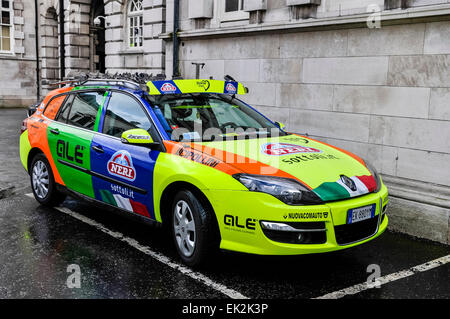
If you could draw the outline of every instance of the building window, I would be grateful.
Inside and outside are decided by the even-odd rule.
[[[244,11],[243,12],[244,0],[221,0],[222,4],[223,4],[221,21],[233,21],[244,20],[249,19],[249,13]]]
[[[128,12],[129,43],[130,48],[143,47],[143,0],[131,0],[129,5]]]
[[[233,12],[238,11],[243,9],[243,0],[225,0],[225,12]]]
[[[1,10],[0,23],[0,53],[12,53],[12,43],[13,21],[13,17],[12,0],[1,0],[0,12]]]

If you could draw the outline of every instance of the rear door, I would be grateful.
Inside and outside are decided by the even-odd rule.
[[[146,147],[130,145],[122,143],[120,138],[123,132],[130,129],[140,128],[148,131],[155,141],[161,141],[158,133],[153,123],[141,102],[133,96],[124,92],[113,91],[111,95],[105,112],[98,128],[99,133],[94,136],[91,147],[91,165],[93,185],[96,199],[108,204],[147,218],[155,219],[153,203],[153,174],[155,163],[160,152]]]
[[[91,143],[95,133],[94,131],[100,117],[102,107],[106,100],[107,96],[107,91],[90,91],[88,92],[81,92],[68,95],[55,120],[50,123],[47,134],[50,149],[58,171],[66,187],[81,194],[94,198],[94,194],[92,182],[92,177],[90,173],[91,166],[90,149]]]

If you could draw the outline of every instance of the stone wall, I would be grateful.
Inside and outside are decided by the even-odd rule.
[[[369,29],[362,23],[341,27],[330,22],[320,29],[312,27],[291,29],[288,24],[264,32],[264,22],[259,29],[246,22],[244,26],[239,26],[199,29],[183,14],[185,30],[181,33],[180,68],[185,79],[195,77],[195,68],[191,62],[206,62],[200,77],[222,79],[225,74],[231,75],[249,87],[250,93],[242,99],[255,106],[274,120],[285,123],[290,131],[302,133],[351,151],[371,161],[383,175],[392,195],[391,228],[450,244],[449,224],[450,220],[450,25],[449,15],[431,19],[426,17],[418,21],[396,19],[382,25],[381,29]],[[448,6],[448,1],[432,1],[431,5],[436,4]],[[167,45],[168,65],[172,47]],[[420,2],[408,2],[414,9]],[[331,1],[322,1],[322,5],[331,5]],[[394,13],[409,12],[399,9]],[[339,1],[348,4],[352,1]]]
[[[165,0],[143,0],[144,11],[143,15],[144,29],[144,38],[143,47],[139,48],[129,48],[127,41],[127,21],[126,16],[128,1],[123,1],[122,6],[117,2],[108,2],[105,7],[105,13],[107,17],[106,42],[106,61],[107,71],[112,73],[119,72],[143,72],[157,74],[163,73],[165,64],[165,44],[163,40],[158,38],[160,34],[165,32]]]
[[[14,51],[10,54],[0,54],[0,107],[9,107],[26,106],[35,102],[36,98],[36,71],[35,52],[34,5],[25,5],[25,1],[21,0],[19,1],[15,0],[13,3],[14,15],[14,38],[13,42]]]

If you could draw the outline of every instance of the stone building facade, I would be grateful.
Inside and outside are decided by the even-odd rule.
[[[36,60],[35,39],[36,35],[35,28],[35,7],[33,3],[29,3],[25,0],[1,0],[0,5],[0,106],[8,106],[27,105],[36,102]]]
[[[382,174],[392,196],[390,213],[391,228],[445,243],[450,241],[450,0],[71,0],[37,0],[39,8],[39,44],[41,80],[55,80],[73,71],[89,71],[165,73],[170,78],[176,65],[183,78],[195,78],[196,70],[194,63],[206,63],[200,71],[201,78],[222,79],[227,73],[243,83],[251,90],[244,99],[275,120],[285,123],[290,131],[302,133],[349,150],[373,162]],[[36,95],[35,49],[34,44],[33,0],[9,0],[14,6],[14,50],[7,54],[0,50],[0,104],[13,104],[14,93],[18,104]],[[179,3],[178,56],[173,55],[174,4]],[[40,94],[44,94],[48,88],[42,83]],[[25,70],[20,75],[6,70]],[[61,11],[64,15],[63,31],[60,22]],[[61,58],[62,32],[64,51]]]
[[[189,78],[195,76],[194,62],[206,63],[201,76],[221,79],[227,73],[249,86],[250,94],[244,99],[275,120],[285,123],[290,131],[308,134],[312,137],[349,150],[371,161],[382,174],[392,196],[390,211],[391,228],[450,244],[449,224],[450,220],[450,1],[444,0],[389,1],[385,0],[261,0],[229,1],[228,5],[223,1],[180,0],[180,68],[182,76]],[[161,37],[166,38],[166,73],[171,75],[172,55],[170,35],[172,31],[173,1],[167,1],[167,33]]]

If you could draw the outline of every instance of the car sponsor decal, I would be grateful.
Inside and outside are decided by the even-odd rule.
[[[193,79],[191,80],[175,80],[153,81],[148,82],[149,92],[150,95],[192,93],[206,93],[204,92],[223,94],[246,94],[247,92],[242,83],[231,81],[225,81],[206,79]]]
[[[210,87],[210,82],[207,80],[202,80],[197,82],[197,85],[202,88],[207,92]]]
[[[293,144],[283,143],[267,143],[269,144],[264,144],[262,147],[262,153],[267,154],[265,155],[280,156],[300,153],[322,153],[322,151],[311,147],[307,147]]]
[[[308,144],[309,142],[309,140],[308,139],[295,136],[286,136],[288,137],[284,137],[283,140],[285,142],[290,142],[301,143]]]
[[[195,162],[203,164],[214,168],[215,167],[219,164],[219,161],[213,158],[195,151],[189,149],[181,148],[176,154],[184,158],[189,159]]]
[[[312,190],[324,201],[328,201],[339,200],[358,196],[366,194],[373,192],[376,188],[376,182],[373,176],[358,176],[348,177],[342,174],[339,179],[335,182],[327,182],[323,183],[318,187]]]
[[[107,169],[110,174],[133,182],[136,178],[136,171],[133,165],[132,158],[129,152],[124,150],[120,150],[113,154],[111,158],[107,164]]]
[[[236,86],[232,83],[227,83],[225,87],[225,93],[234,94],[238,91],[237,90]]]
[[[171,85],[173,84],[167,82],[162,85],[160,90],[165,93],[172,93],[178,90],[177,89],[174,85]]]
[[[228,214],[224,216],[224,228],[228,230],[241,232],[253,234],[255,233],[257,223],[257,219],[251,218],[245,218],[247,219],[241,218],[240,220],[239,216],[234,216]]]
[[[199,163],[211,166],[227,174],[232,175],[239,173],[245,172],[249,174],[261,174],[262,171],[265,175],[267,175],[290,178],[300,181],[307,188],[312,189],[308,184],[296,177],[278,168],[241,155],[216,148],[209,147],[204,145],[195,143],[186,144],[181,144],[177,142],[169,141],[165,141],[164,144],[168,153],[175,154]]]
[[[329,215],[329,212],[325,211],[321,212],[293,212],[285,213],[283,216],[284,219],[327,219]]]
[[[332,154],[303,154],[301,155],[297,155],[293,157],[283,159],[282,162],[286,163],[290,165],[295,164],[299,164],[305,162],[316,160],[328,160],[326,159],[335,160],[339,160],[340,158]]]
[[[123,209],[127,211],[133,212],[142,216],[150,218],[149,213],[145,205],[130,198],[125,197],[120,194],[114,194],[107,190],[100,190],[101,198],[102,201],[113,206]]]
[[[57,140],[56,149],[56,153],[59,158],[73,162],[83,165],[83,160],[85,147],[81,145],[75,145],[74,147],[70,146],[70,142],[62,140]]]

